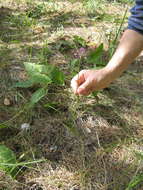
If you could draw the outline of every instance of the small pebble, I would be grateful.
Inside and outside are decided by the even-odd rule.
[[[22,131],[23,130],[27,130],[26,131],[30,128],[30,124],[28,123],[23,123],[21,126]]]
[[[91,129],[87,127],[85,127],[85,129],[87,133],[91,133]]]

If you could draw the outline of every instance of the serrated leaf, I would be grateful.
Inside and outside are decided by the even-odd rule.
[[[33,106],[35,104],[44,97],[47,93],[47,89],[43,88],[38,89],[36,92],[33,93],[30,101]]]
[[[16,157],[12,150],[11,150],[7,147],[4,145],[0,145],[0,169],[2,170],[10,173],[14,168],[15,167],[9,164],[16,164]]]

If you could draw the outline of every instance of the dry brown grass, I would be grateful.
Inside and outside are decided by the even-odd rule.
[[[95,45],[102,41],[107,45],[107,39],[106,30],[112,30],[114,34],[117,23],[111,23],[112,17],[109,21],[100,19],[96,21],[91,20],[91,16],[86,14],[85,10],[80,2],[73,3],[69,1],[56,1],[51,4],[44,0],[48,12],[29,25],[19,27],[8,24],[7,16],[19,14],[23,14],[28,10],[32,10],[33,6],[43,1],[34,1],[34,5],[25,3],[29,1],[6,1],[0,3],[1,7],[0,18],[1,27],[0,34],[4,38],[0,40],[0,73],[1,77],[0,104],[1,109],[0,114],[0,123],[4,122],[11,128],[0,129],[0,142],[5,144],[13,150],[20,161],[24,161],[40,159],[46,159],[45,162],[22,167],[21,170],[15,181],[2,173],[0,176],[0,189],[32,190],[34,189],[43,190],[124,190],[133,176],[142,171],[142,160],[136,156],[135,152],[142,152],[143,119],[142,102],[143,78],[142,59],[134,63],[124,75],[108,88],[98,94],[98,99],[91,96],[86,98],[82,97],[78,98],[74,96],[69,87],[70,76],[68,76],[69,72],[68,63],[72,57],[69,52],[60,52],[57,46],[61,43],[61,39],[65,38],[71,39],[73,35],[78,35],[91,42]],[[50,58],[46,52],[46,58],[51,63],[58,65],[68,75],[65,88],[51,87],[46,98],[41,101],[33,110],[29,110],[24,106],[33,92],[31,89],[11,89],[11,85],[24,76],[23,61],[29,61],[36,62],[41,61],[41,52],[45,45],[48,41],[48,46],[51,51]],[[111,6],[104,4],[103,7],[104,13],[116,14],[120,10],[124,13],[125,7],[121,10],[119,5],[114,8],[115,4]],[[21,132],[20,125],[26,122],[30,123],[30,130]],[[45,103],[56,102],[56,111],[52,109],[44,107]],[[5,97],[10,99],[12,105],[8,106],[3,104]],[[50,12],[51,6],[54,6],[55,11]],[[11,23],[17,22],[13,16]],[[101,16],[99,11],[99,17]]]

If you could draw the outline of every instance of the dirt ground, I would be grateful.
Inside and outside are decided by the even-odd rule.
[[[142,144],[143,132],[143,59],[141,54],[123,75],[110,86],[97,94],[95,97],[91,95],[87,97],[76,97],[73,93],[70,87],[70,81],[73,75],[71,71],[70,63],[79,52],[80,47],[75,49],[71,47],[72,40],[75,35],[82,37],[86,43],[85,49],[87,53],[92,49],[97,47],[100,43],[104,42],[104,60],[108,61],[109,33],[113,39],[126,8],[125,4],[104,1],[103,5],[98,5],[98,10],[94,12],[88,4],[84,7],[83,2],[67,1],[28,1],[7,1],[0,3],[0,97],[0,144],[4,144],[14,151],[18,162],[34,162],[30,164],[24,164],[18,168],[18,174],[13,178],[2,171],[0,173],[0,190],[129,190],[129,183],[133,180],[135,176],[142,174],[143,167],[142,162],[143,148]],[[30,88],[12,88],[17,81],[25,80],[27,77],[23,64],[25,62],[33,62],[40,63],[46,60],[50,64],[57,65],[64,73],[66,77],[65,86],[49,86],[47,96],[45,97],[32,108],[28,108],[28,102],[36,87]],[[80,69],[92,67],[85,62],[81,61]],[[29,126],[28,129],[23,129],[21,125],[28,122]],[[139,183],[134,189],[141,190],[143,184]],[[38,9],[34,8],[39,5],[43,5]],[[124,24],[123,29],[127,26]]]

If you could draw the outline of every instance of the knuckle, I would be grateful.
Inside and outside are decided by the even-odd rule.
[[[84,69],[80,71],[79,74],[83,74],[88,70]]]

